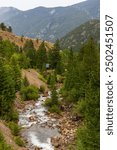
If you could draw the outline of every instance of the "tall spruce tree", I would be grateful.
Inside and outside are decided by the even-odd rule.
[[[16,52],[16,48],[15,44],[12,43],[8,40],[4,40],[0,41],[0,56],[3,57],[7,58],[9,60],[14,53]]]
[[[13,106],[15,95],[15,83],[12,72],[13,72],[12,68],[4,62],[4,61],[1,57],[0,62],[0,117],[4,118],[5,119],[10,120],[10,114],[11,114],[13,110]]]
[[[27,40],[23,48],[23,50],[26,54],[26,55],[30,60],[30,66],[32,67],[36,66],[36,51],[34,47],[34,45],[32,41],[33,40]]]
[[[20,90],[21,86],[21,72],[19,64],[18,65],[17,55],[14,54],[11,58],[10,63],[11,61],[11,65],[13,69],[14,78],[15,82],[15,87],[16,91],[19,90]]]
[[[57,68],[57,64],[60,63],[61,58],[60,55],[60,51],[59,40],[57,40],[54,45],[54,46],[49,52],[49,56],[50,64],[53,69],[56,69]]]
[[[47,59],[46,48],[44,42],[45,41],[43,41],[40,46],[37,52],[37,66],[40,70],[44,70],[46,67]]]
[[[4,31],[6,30],[6,27],[4,23],[3,22],[0,24],[0,28]]]
[[[52,105],[58,105],[58,96],[55,85],[52,90],[52,95],[51,99],[52,101]]]

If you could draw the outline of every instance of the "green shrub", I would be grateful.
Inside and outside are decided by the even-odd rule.
[[[46,78],[47,80],[47,84],[50,85],[51,75],[52,74],[48,74]]]
[[[53,87],[52,92],[51,98],[52,100],[52,104],[55,105],[59,105],[58,98],[58,94],[56,90],[56,87]]]
[[[17,124],[13,122],[9,122],[8,125],[11,130],[11,131],[14,136],[18,136],[20,132],[20,128]]]
[[[0,133],[0,142],[4,141],[4,138],[1,132]]]
[[[51,99],[47,98],[44,104],[44,105],[48,107],[48,110],[52,113],[60,113],[60,108],[59,110],[61,103],[60,105],[60,101],[58,99],[58,94],[56,90],[56,87],[53,87],[52,92]]]
[[[0,150],[13,150],[10,145],[6,144],[6,142],[0,142]]]
[[[77,145],[76,149],[83,150],[92,150],[96,149],[94,150],[99,150],[100,148],[100,142],[99,137],[100,139],[100,134],[98,130],[96,131],[97,130],[92,130],[90,131],[88,127],[84,126],[80,127],[79,127],[77,131],[77,136],[76,145]]]
[[[19,137],[19,136],[15,138],[15,143],[18,145],[22,147],[26,145],[25,144],[23,140]]]
[[[50,110],[48,111],[52,113],[56,113],[60,114],[61,111],[60,110],[59,106],[55,105],[54,105],[47,110]]]
[[[39,79],[46,83],[47,82],[45,78],[44,79],[43,75],[39,74],[38,77]]]
[[[64,79],[64,77],[60,75],[57,75],[57,82],[59,83],[63,83]]]
[[[11,146],[10,146],[7,144],[6,143],[3,136],[1,132],[0,133],[0,150],[12,150]]]
[[[87,106],[84,100],[82,99],[80,100],[73,106],[72,113],[74,116],[78,116],[80,114],[83,118],[84,117],[84,113],[87,107]],[[81,113],[79,113],[79,112],[80,112]]]
[[[29,87],[29,82],[26,76],[25,76],[22,81],[23,86],[27,87],[28,85]]]
[[[43,93],[45,92],[45,88],[42,84],[39,89],[40,92]]]
[[[17,111],[13,111],[10,115],[10,120],[13,121],[18,121],[18,116],[19,118],[18,113]]]
[[[47,98],[44,104],[44,106],[51,107],[52,105],[52,99],[48,98]]]
[[[24,87],[21,89],[21,93],[23,100],[37,100],[39,96],[38,92],[38,88],[34,86],[30,85],[31,86]]]

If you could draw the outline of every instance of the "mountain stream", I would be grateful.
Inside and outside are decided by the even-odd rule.
[[[47,98],[51,98],[51,92],[48,92],[48,96],[46,97],[45,98],[43,94],[41,94],[39,100],[35,102],[34,106],[33,104],[26,105],[24,109],[22,110],[20,110],[19,117],[19,125],[23,128],[21,132],[22,137],[27,141],[27,146],[28,150],[34,150],[36,146],[42,150],[54,150],[54,147],[52,146],[51,139],[53,137],[59,136],[59,130],[57,127],[59,123],[56,119],[51,118],[47,115],[47,111],[48,111],[43,105],[43,104],[46,99]]]

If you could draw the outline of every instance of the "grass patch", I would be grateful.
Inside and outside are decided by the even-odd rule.
[[[8,128],[9,127],[11,131],[14,136],[18,136],[20,132],[21,128],[19,127],[17,123],[11,122],[9,122],[8,124]]]
[[[45,91],[45,86],[41,85],[39,89],[39,91],[40,93],[44,93]]]
[[[60,114],[61,112],[60,108],[58,107],[60,106],[54,105],[47,110],[52,113],[56,113]]]
[[[26,87],[24,87],[21,89],[21,93],[23,100],[37,100],[39,96],[39,95],[38,91],[39,92],[38,88],[32,85]]]
[[[53,104],[53,103],[52,99],[48,98],[47,98],[44,104],[44,106],[46,106],[47,107],[49,112],[53,113],[57,113],[60,114],[61,112],[60,107],[60,103],[58,102],[57,104]]]
[[[0,150],[13,150],[10,145],[7,144],[4,138],[4,137],[0,131]]]
[[[43,77],[44,76],[39,73],[38,78],[42,81],[46,83],[47,83],[47,80]]]
[[[52,99],[51,98],[47,98],[45,102],[44,101],[44,106],[49,107],[53,106],[52,105]]]
[[[25,146],[25,142],[23,141],[21,137],[17,136],[16,138],[15,136],[15,143],[19,146],[24,147]]]

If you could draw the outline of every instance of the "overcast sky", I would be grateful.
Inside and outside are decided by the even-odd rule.
[[[66,6],[78,3],[86,0],[0,0],[0,7],[7,7],[11,6],[17,8],[21,10],[26,10],[40,6],[51,7],[62,6]]]

